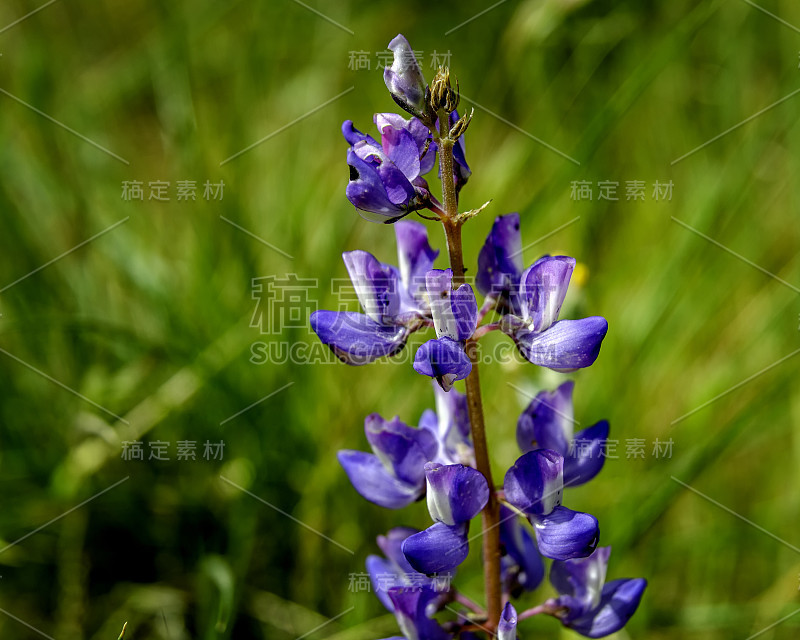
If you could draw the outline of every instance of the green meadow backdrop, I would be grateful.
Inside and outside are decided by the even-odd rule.
[[[462,193],[463,209],[493,203],[464,230],[470,269],[495,215],[519,211],[527,265],[544,253],[568,253],[580,262],[564,315],[603,314],[611,325],[596,366],[575,374],[576,419],[584,426],[608,418],[617,453],[594,482],[568,492],[569,505],[599,517],[603,543],[613,546],[608,578],[644,576],[650,583],[639,611],[619,639],[675,640],[789,639],[800,633],[800,558],[800,394],[797,387],[800,356],[800,124],[800,7],[789,0],[664,1],[516,0],[486,2],[231,0],[57,0],[5,0],[0,9],[0,637],[114,640],[127,620],[126,639],[372,639],[396,635],[394,620],[358,582],[377,535],[396,525],[428,526],[424,502],[401,512],[388,512],[358,498],[335,459],[338,448],[366,448],[362,418],[374,411],[415,423],[434,398],[430,384],[407,365],[384,363],[358,369],[268,350],[282,344],[315,345],[306,317],[316,308],[340,308],[341,251],[363,248],[392,263],[395,253],[393,229],[362,220],[343,196],[348,173],[339,125],[347,118],[369,131],[373,112],[396,110],[380,76],[385,45],[400,31],[410,39],[430,80],[436,63],[448,61],[475,116],[466,141],[473,177]],[[490,362],[482,367],[490,446],[497,479],[516,457],[516,418],[532,395],[567,378],[517,363]],[[549,618],[521,623],[522,638],[577,638]],[[477,600],[483,593],[475,556],[462,567],[458,583]],[[553,593],[547,584],[523,602],[532,606]],[[433,246],[445,249],[442,231],[427,222]]]

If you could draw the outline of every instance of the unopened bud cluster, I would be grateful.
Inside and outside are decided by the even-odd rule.
[[[440,66],[437,73],[430,86],[430,93],[429,102],[432,113],[437,113],[441,110],[450,113],[456,110],[460,101],[460,94],[458,88],[458,82],[456,78],[456,89],[453,88],[450,79],[450,71],[448,67],[444,66]]]

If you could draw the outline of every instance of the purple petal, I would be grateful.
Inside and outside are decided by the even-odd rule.
[[[573,437],[574,416],[572,398],[574,381],[566,381],[554,391],[543,391],[538,393],[518,419],[517,428],[517,441],[521,451],[526,452],[538,448],[552,449],[565,457],[569,452]]]
[[[429,151],[433,151],[436,145],[432,143],[432,136],[427,127],[418,118],[414,117],[407,119],[398,114],[390,113],[378,113],[374,115],[374,121],[382,136],[388,133],[388,129],[405,130],[411,135],[418,149],[419,156],[425,148],[426,142],[431,141]],[[426,173],[426,170],[420,173]]]
[[[416,143],[410,133],[404,129],[394,129],[387,126],[386,131],[382,137],[382,147],[387,156],[397,168],[401,170],[410,183],[420,175],[419,150]]]
[[[418,428],[426,430],[433,434],[441,448],[441,438],[439,430],[439,420],[435,411],[431,409],[425,409],[420,418]],[[437,384],[434,381],[433,386],[439,388]]]
[[[444,391],[450,391],[455,381],[465,379],[471,371],[472,365],[470,360],[459,343],[448,338],[442,338],[428,341],[421,345],[416,353],[413,367],[419,373],[436,379]]]
[[[470,463],[474,456],[470,436],[470,425],[467,401],[465,395],[453,389],[448,392],[444,391],[438,384],[434,383],[434,389],[436,405],[436,412],[426,412],[423,416],[425,420],[425,425],[421,420],[419,428],[426,428],[435,434],[440,446],[439,453],[434,461],[444,464],[459,463]]]
[[[452,640],[453,635],[445,631],[436,620],[432,619],[429,614],[429,609],[438,608],[442,595],[428,588],[394,588],[389,591],[389,597],[395,606],[395,616],[399,626],[404,635],[403,640]]]
[[[542,333],[537,333],[522,329],[515,332],[513,336],[519,350],[526,359],[534,364],[563,372],[567,372],[590,366],[598,356],[601,344],[609,328],[605,318],[597,316],[576,320],[561,320]]]
[[[454,167],[456,187],[457,191],[461,189],[468,180],[471,175],[471,171],[466,161],[465,138],[463,133],[458,139],[453,148],[453,152],[455,163]],[[450,125],[451,127],[461,118],[455,109],[450,115]]]
[[[422,573],[429,575],[449,572],[453,570],[465,560],[469,552],[469,547],[467,535],[468,529],[468,523],[451,527],[442,523],[436,523],[427,529],[406,539],[402,545],[402,551],[413,568]]]
[[[407,332],[403,327],[378,324],[364,314],[349,312],[336,312],[323,310],[312,313],[310,320],[311,327],[323,344],[329,346],[336,356],[345,363],[352,365],[363,365],[382,357],[395,355],[405,347]]]
[[[365,142],[358,142],[351,148],[357,156],[374,168],[389,200],[396,205],[410,205],[416,195],[416,191],[411,183],[411,179],[393,161],[384,151],[381,147],[375,147]],[[406,158],[402,154],[401,159]],[[414,146],[412,141],[410,146]]]
[[[485,296],[490,296],[507,303],[511,295],[517,296],[523,265],[522,248],[519,217],[519,213],[511,213],[496,218],[478,257],[478,271],[476,277],[476,285],[480,293]]]
[[[451,269],[439,270],[434,269],[429,271],[426,276],[426,287],[437,337],[461,341],[465,340],[472,336],[477,325],[477,304],[471,287],[464,283],[457,290],[452,289],[453,274]]]
[[[452,312],[456,322],[456,335],[458,340],[466,340],[472,336],[477,326],[477,321],[478,309],[474,293],[470,284],[463,284],[450,293]]]
[[[565,560],[589,556],[596,548],[599,537],[599,527],[597,519],[590,514],[573,511],[562,506],[558,506],[549,515],[537,517],[534,523],[534,528],[540,553],[544,556],[556,560]]]
[[[392,564],[376,555],[369,555],[366,560],[366,568],[369,575],[373,591],[385,608],[392,612],[394,611],[394,606],[388,594],[388,590],[393,587],[404,586],[404,584],[392,565]]]
[[[365,419],[365,431],[367,439],[375,454],[387,469],[391,470],[399,480],[417,486],[425,481],[424,465],[436,455],[438,448],[436,440],[428,431],[409,427],[396,418],[389,422],[374,412]]]
[[[516,630],[517,626],[517,613],[511,602],[507,602],[500,617],[497,633],[497,640],[516,640],[517,636]]]
[[[505,497],[508,502],[528,515],[547,515],[560,505],[563,492],[563,458],[555,450],[537,449],[520,457],[505,475],[504,485]]]
[[[602,421],[579,432],[575,436],[570,453],[564,459],[564,479],[565,485],[576,486],[586,483],[597,475],[603,467],[606,457],[606,445],[609,434],[609,425],[607,421]]]
[[[519,291],[521,316],[531,331],[541,332],[547,329],[556,321],[568,289],[569,282],[576,262],[574,258],[563,256],[554,257],[546,256],[537,261],[522,274]]]
[[[405,198],[401,197],[394,200],[390,199],[387,187],[376,165],[365,161],[357,155],[354,149],[350,147],[347,154],[347,163],[350,168],[350,176],[346,191],[347,198],[356,208],[392,219],[407,214],[412,208],[402,206],[403,204],[410,205],[415,193],[412,184],[404,189]],[[398,168],[397,173],[403,175]]]
[[[426,228],[422,223],[406,220],[395,223],[395,231],[398,250],[398,262],[401,279],[404,288],[414,300],[418,308],[427,308],[428,304],[424,296],[425,288],[425,274],[432,268],[434,261],[439,254],[439,250],[434,250],[430,247]]]
[[[424,113],[426,109],[425,101],[426,83],[419,65],[408,41],[404,36],[398,35],[389,43],[388,47],[394,54],[392,67],[384,69],[384,80],[388,90],[399,106],[415,115]]]
[[[550,581],[561,596],[559,603],[570,607],[568,618],[579,617],[598,606],[606,576],[608,560],[611,550],[611,546],[597,548],[590,556],[563,561],[554,561],[551,568]]]
[[[343,253],[343,260],[362,307],[367,316],[376,322],[390,325],[400,310],[400,299],[399,282],[396,271],[393,267],[381,263],[371,254],[365,251],[358,250]]]
[[[603,588],[600,605],[596,609],[585,616],[571,621],[568,626],[584,636],[591,638],[598,638],[606,636],[619,630],[625,626],[637,609],[647,584],[646,579],[620,579],[609,582]]]
[[[416,573],[410,565],[403,554],[401,547],[403,541],[411,535],[419,532],[419,530],[409,527],[396,527],[389,530],[385,536],[381,535],[377,536],[377,543],[387,560],[394,565],[394,569],[397,573],[404,574],[412,574]]]
[[[357,492],[366,499],[382,507],[393,509],[398,509],[410,504],[420,497],[424,490],[424,484],[415,485],[401,481],[390,472],[375,455],[360,451],[348,450],[340,450],[337,455],[339,461]]]
[[[394,606],[388,595],[389,588],[398,587],[414,587],[419,588],[431,585],[431,580],[413,569],[402,553],[401,547],[403,540],[419,531],[409,527],[397,527],[390,530],[386,536],[378,536],[377,543],[386,557],[385,559],[375,555],[368,556],[366,563],[373,589],[379,599],[389,611],[394,611]]]
[[[452,526],[470,521],[484,508],[489,498],[489,486],[483,474],[471,467],[459,464],[442,465],[428,462],[424,467],[427,485],[426,495],[429,512],[433,520]]]
[[[363,133],[354,127],[352,120],[345,120],[342,126],[342,133],[347,142],[352,146],[356,144],[357,142],[366,141],[376,147],[380,147],[380,146],[375,139],[368,135]]]
[[[507,591],[512,591],[517,582],[524,590],[533,591],[540,585],[544,577],[545,567],[532,536],[523,525],[519,516],[505,506],[501,506],[500,513],[500,539],[506,554],[505,562]]]

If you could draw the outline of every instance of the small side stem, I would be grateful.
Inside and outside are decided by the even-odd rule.
[[[478,316],[478,324],[480,324],[488,313],[495,309],[497,305],[497,300],[489,295],[485,300],[483,306],[479,309]]]
[[[473,600],[467,596],[460,592],[454,590],[454,594],[453,597],[455,601],[465,606],[469,609],[476,614],[485,616],[486,614],[485,610],[478,604]]]
[[[543,604],[521,612],[517,616],[517,620],[520,621],[538,615],[544,614],[553,615],[557,610],[550,607],[544,604]]]
[[[478,340],[485,335],[492,331],[499,330],[500,326],[499,321],[494,323],[489,323],[478,327],[473,335],[474,339]]]

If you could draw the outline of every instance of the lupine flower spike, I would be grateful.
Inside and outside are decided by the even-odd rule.
[[[585,637],[601,637],[620,630],[636,611],[646,586],[645,579],[605,580],[610,547],[598,547],[601,527],[593,515],[565,507],[565,491],[595,479],[604,465],[609,426],[604,420],[576,432],[572,400],[574,380],[567,380],[552,390],[541,390],[519,416],[515,436],[522,455],[508,468],[501,488],[493,482],[486,432],[499,439],[507,427],[484,419],[478,371],[477,342],[494,329],[508,335],[526,361],[562,373],[590,367],[598,357],[609,326],[602,316],[559,320],[576,262],[573,257],[544,255],[525,269],[520,214],[497,216],[476,261],[475,289],[466,279],[460,227],[484,209],[458,212],[458,196],[472,174],[465,154],[465,135],[473,114],[459,115],[459,84],[443,66],[428,86],[409,41],[400,34],[388,44],[394,59],[383,75],[390,97],[405,113],[375,113],[376,137],[361,131],[349,119],[342,124],[349,175],[345,196],[367,220],[394,224],[398,258],[397,267],[364,250],[345,251],[343,261],[361,307],[360,311],[317,311],[310,316],[311,328],[343,363],[356,366],[399,355],[415,332],[428,332],[413,354],[413,370],[432,380],[436,408],[424,410],[416,426],[372,412],[364,421],[364,435],[371,451],[339,450],[338,459],[355,492],[378,506],[396,510],[424,500],[430,519],[417,528],[397,525],[376,539],[382,555],[368,555],[365,566],[377,598],[395,616],[401,635],[386,640],[515,640],[527,617],[546,613]],[[481,538],[486,605],[473,602],[452,585],[457,568],[467,559],[477,538]],[[414,212],[442,223],[450,264],[434,267],[440,252],[431,247],[425,224],[403,218]],[[518,613],[514,603],[540,588],[549,562],[549,578],[558,595]],[[426,179],[437,162],[442,197],[437,200]],[[419,377],[407,380],[410,394]],[[466,394],[454,388],[463,382]]]

